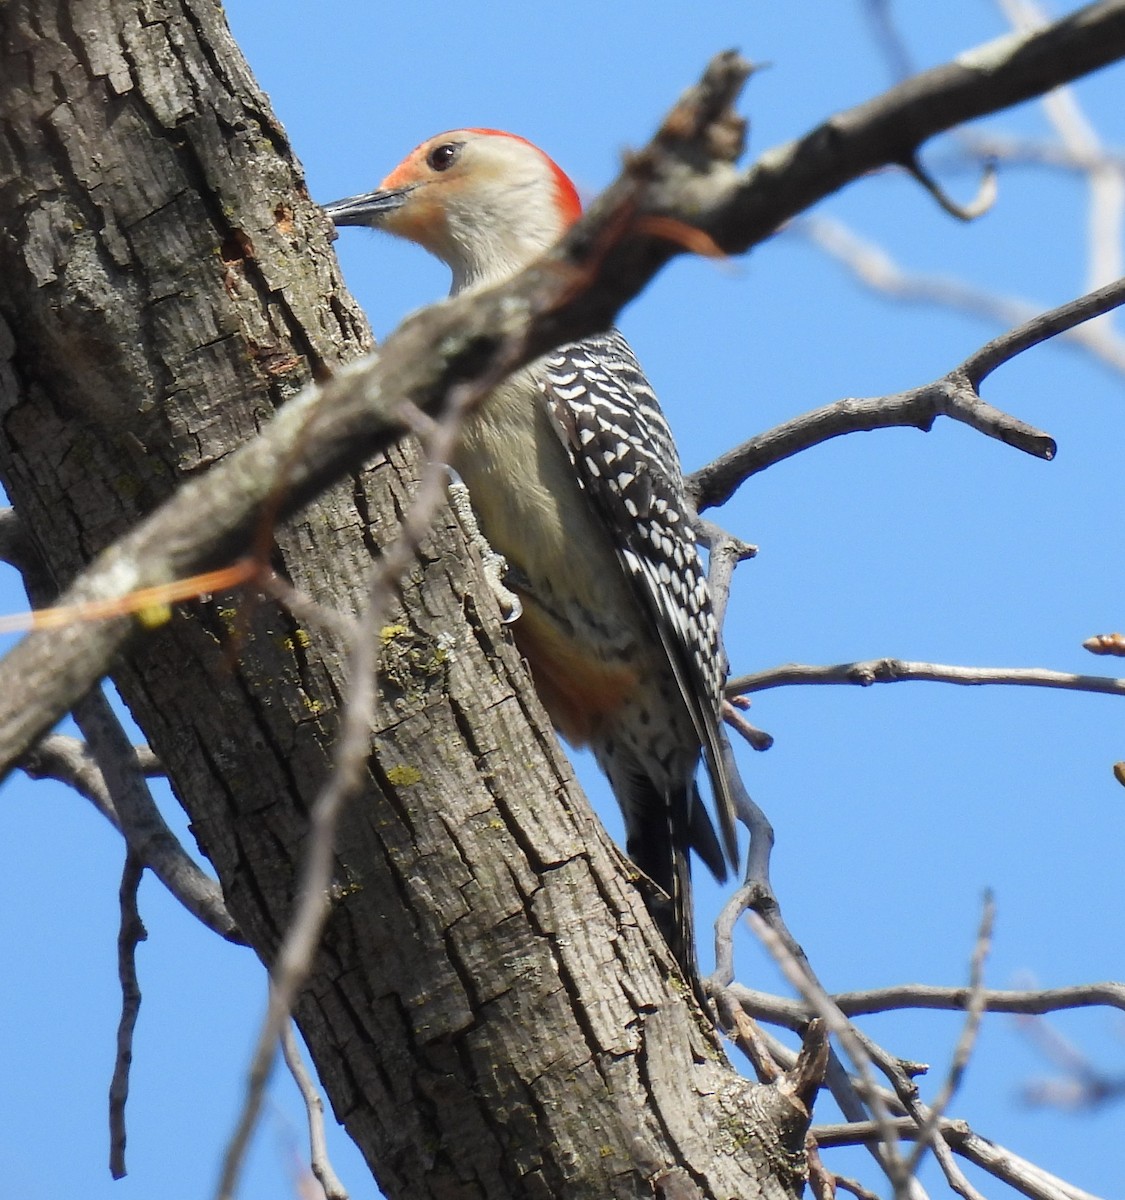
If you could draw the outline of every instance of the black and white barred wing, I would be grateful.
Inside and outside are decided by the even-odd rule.
[[[654,393],[627,342],[617,330],[563,346],[544,359],[545,392],[551,414],[575,467],[577,478],[612,530],[618,555],[656,629],[703,748],[713,785],[724,843],[733,864],[738,862],[732,804],[721,762],[717,726],[725,666],[705,576],[696,545],[675,444]]]

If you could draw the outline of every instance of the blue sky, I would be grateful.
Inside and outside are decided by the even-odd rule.
[[[904,684],[869,689],[791,688],[760,695],[751,716],[777,738],[769,753],[742,755],[744,777],[778,831],[773,876],[788,920],[829,989],[965,981],[983,889],[994,888],[999,913],[988,982],[1057,985],[1125,976],[1125,912],[1120,885],[1125,795],[1110,769],[1125,753],[1121,700],[1058,692]],[[885,656],[950,663],[1115,672],[1080,649],[1082,638],[1125,625],[1120,548],[1114,542],[1125,506],[1120,437],[1124,381],[1073,348],[1035,349],[988,380],[985,397],[1058,438],[1058,460],[1046,465],[952,424],[842,438],[754,478],[716,518],[762,550],[738,575],[725,633],[734,671]],[[504,127],[539,142],[593,196],[714,52],[733,45],[770,67],[754,77],[744,99],[754,154],[879,91],[890,81],[857,4],[595,4],[387,5],[233,1],[226,6],[235,34],[288,130],[314,196],[325,201],[371,188],[420,139],[459,124]],[[248,954],[217,942],[146,880],[141,902],[151,938],[138,952],[143,994],[130,1107],[129,1178],[109,1181],[104,1113],[118,1007],[114,943],[121,850],[111,829],[75,795],[16,777],[0,806],[0,938],[9,966],[0,979],[0,1025],[5,1031],[0,1168],[7,1190],[28,1200],[167,1200],[210,1195],[264,998],[262,973]],[[621,320],[661,397],[690,470],[752,433],[838,397],[887,393],[938,377],[999,330],[976,318],[874,298],[803,241],[782,236],[737,263],[675,262]],[[881,243],[910,271],[949,275],[1047,307],[1084,291],[1085,191],[1080,180],[1024,168],[1003,173],[995,211],[969,227],[950,221],[910,180],[886,174],[860,182],[821,208]],[[1007,1017],[989,1017],[954,1112],[982,1132],[1098,1195],[1125,1191],[1120,1157],[1104,1151],[1125,1129],[1125,1107],[1075,1115],[1027,1109],[1018,1089],[1051,1068]],[[348,279],[381,337],[409,310],[445,294],[447,273],[417,250],[363,231],[344,230],[338,245]],[[1004,30],[992,5],[959,0],[941,6],[912,2],[897,6],[917,64],[933,64]],[[301,1112],[280,1075],[241,1194],[247,1200],[298,1194],[292,1172],[303,1151]],[[933,1063],[932,1096],[960,1026],[956,1016],[876,1017],[865,1026],[898,1054]],[[1055,1021],[1109,1073],[1125,1074],[1122,1014],[1092,1012]],[[1125,143],[1124,68],[1076,89],[1107,143]],[[335,1135],[335,1164],[357,1200],[377,1194],[353,1147]],[[748,934],[739,936],[739,977],[756,987],[781,986]],[[1045,134],[1041,108],[1032,104],[984,123],[991,129]],[[613,829],[616,819],[597,771],[582,763],[583,780]],[[877,1182],[862,1156],[831,1155],[830,1166]],[[722,898],[701,876],[697,903],[706,922]],[[21,606],[20,592],[4,579],[3,610]],[[949,188],[967,198],[973,181],[954,174]]]

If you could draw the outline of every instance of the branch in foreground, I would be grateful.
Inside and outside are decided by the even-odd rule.
[[[357,620],[357,634],[349,641],[346,676],[350,683],[328,777],[315,800],[309,816],[309,833],[298,882],[296,901],[275,960],[271,966],[267,1010],[260,1027],[235,1128],[227,1144],[216,1195],[221,1200],[233,1200],[246,1151],[258,1119],[273,1066],[277,1045],[290,1021],[294,1001],[306,979],[328,914],[336,828],[342,807],[361,790],[377,696],[378,638],[373,636],[391,592],[380,564],[373,572],[368,604]]]
[[[740,1007],[747,1016],[803,1032],[810,1020],[832,1011],[844,1017],[908,1007],[936,1008],[980,1014],[986,1010],[1035,1014],[1104,1003],[1125,1009],[1125,984],[1111,983],[1037,991],[1005,991],[981,988],[978,978],[967,988],[935,988],[918,985],[828,996],[819,990],[813,975],[799,970],[816,995],[815,1003],[806,992],[805,1002],[759,993],[733,982],[733,926],[747,906],[753,904],[777,932],[767,936],[776,954],[792,968],[801,961],[799,946],[794,954],[780,947],[791,940],[768,884],[768,845],[763,844],[764,854],[746,884],[727,905],[716,927],[717,970],[708,983],[727,1024],[761,1076],[792,1065],[793,1055],[770,1035],[736,1018],[731,1005]],[[882,1148],[886,1133],[910,1129],[912,1138],[928,1128],[931,1144],[952,1187],[963,1196],[976,1198],[977,1193],[950,1157],[948,1147],[1035,1200],[1087,1200],[1086,1194],[991,1142],[977,1136],[964,1123],[945,1120],[937,1110],[922,1103],[911,1077],[925,1068],[898,1060],[871,1042],[849,1023],[850,1041],[891,1079],[894,1092],[851,1080],[833,1055],[828,1067],[827,1084],[852,1124],[841,1128],[875,1131],[860,1139],[902,1189],[910,1178],[898,1154],[888,1157]],[[867,1122],[860,1093],[885,1107],[881,1119]],[[955,1054],[947,1090],[951,1091],[961,1066]],[[983,931],[974,957],[983,954]],[[908,1127],[896,1118],[904,1112]],[[949,1136],[951,1130],[962,1131],[957,1138]]]
[[[799,664],[790,664],[738,677],[728,681],[727,695],[748,694],[782,686],[843,684],[867,687],[873,684],[909,681],[939,682],[965,686],[1001,685],[1047,688],[1125,696],[1125,678],[1083,675],[1038,668],[975,668],[909,661],[891,657],[864,661],[822,666]]]
[[[1047,311],[1013,330],[999,336],[964,361],[961,369],[969,382],[975,389],[992,372],[1021,353],[1082,323],[1109,312],[1125,303],[1125,278],[1121,278],[1063,305]]]
[[[625,172],[551,254],[499,288],[445,302],[411,318],[387,342],[381,360],[342,372],[319,393],[310,391],[287,405],[263,435],[192,482],[98,560],[62,598],[64,603],[119,597],[141,586],[165,584],[232,557],[247,545],[264,505],[284,517],[349,469],[358,466],[406,432],[405,406],[412,403],[435,417],[444,409],[450,386],[471,381],[486,391],[515,369],[558,344],[605,328],[621,308],[682,246],[644,229],[643,217],[654,215],[692,224],[727,253],[741,253],[772,234],[784,221],[847,183],[881,166],[911,161],[922,142],[949,127],[1021,101],[1125,56],[1125,1],[1103,0],[1029,35],[1008,37],[958,57],[836,117],[798,141],[768,152],[743,176],[730,165],[738,149],[738,120],[729,110],[749,67],[733,53],[716,57],[700,84],[681,99],[646,150],[629,159]],[[0,669],[0,775],[100,677],[134,626],[121,617],[92,627],[31,634],[11,652]]]

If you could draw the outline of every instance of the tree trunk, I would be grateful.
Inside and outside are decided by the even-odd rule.
[[[805,1111],[778,1090],[750,1085],[730,1070],[707,1023],[685,994],[621,859],[586,806],[454,522],[442,516],[402,586],[401,606],[373,636],[384,642],[381,699],[365,793],[349,807],[339,831],[332,913],[297,1015],[334,1108],[390,1197],[674,1195],[787,1197],[800,1187]],[[289,145],[211,0],[13,0],[0,6],[0,390],[2,483],[59,586],[178,486],[249,437],[302,385],[371,347],[366,323],[341,283],[328,222],[309,198]],[[134,638],[113,677],[168,772],[243,933],[267,965],[286,926],[310,805],[325,777],[346,682],[340,643],[243,591],[185,605],[169,624]],[[371,555],[394,538],[418,474],[413,452],[399,447],[274,531],[273,563],[311,596],[353,611],[363,598]]]

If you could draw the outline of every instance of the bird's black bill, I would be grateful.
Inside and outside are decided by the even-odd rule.
[[[400,207],[405,201],[411,189],[407,188],[389,190],[382,190],[343,199],[324,205],[324,209],[336,226],[378,226],[382,217]]]

